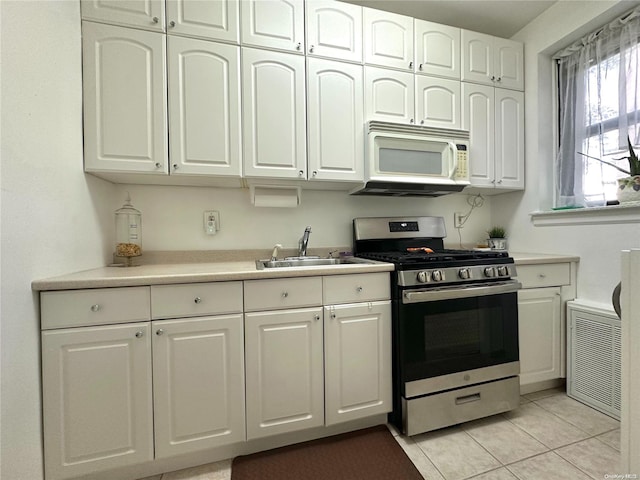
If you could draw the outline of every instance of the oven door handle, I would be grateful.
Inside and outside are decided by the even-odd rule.
[[[432,301],[456,299],[517,292],[523,286],[515,280],[513,281],[501,283],[497,285],[470,287],[435,289],[404,291],[402,302],[404,304],[416,303]]]

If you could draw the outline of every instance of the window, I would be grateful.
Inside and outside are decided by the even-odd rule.
[[[640,7],[581,40],[580,42],[557,54],[559,111],[559,146],[556,169],[556,207],[601,205],[616,199],[617,179],[629,175],[620,170],[629,170],[628,160],[619,158],[628,156],[628,137],[636,149],[640,141],[640,36]]]

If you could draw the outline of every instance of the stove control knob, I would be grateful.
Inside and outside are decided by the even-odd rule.
[[[509,274],[508,270],[506,266],[501,266],[497,267],[497,272],[498,276],[505,276]]]
[[[494,277],[496,274],[495,268],[493,267],[486,267],[484,270],[484,275],[487,277]]]
[[[468,268],[463,268],[459,270],[458,273],[459,278],[464,279],[469,279],[470,275],[470,272]]]
[[[418,282],[422,283],[426,283],[430,281],[431,280],[431,276],[430,272],[423,271],[419,271],[421,272],[418,272],[417,277]]]
[[[439,282],[443,280],[443,274],[441,270],[434,270],[431,274],[432,280],[435,282]]]

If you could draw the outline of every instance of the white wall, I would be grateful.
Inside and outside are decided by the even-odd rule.
[[[0,440],[2,461],[0,475],[3,479],[42,480],[39,321],[37,299],[30,286],[32,280],[102,265],[109,257],[113,219],[111,204],[114,189],[113,185],[82,173],[80,26],[78,1],[4,1],[0,1],[2,90],[1,197],[2,249],[1,258],[1,408],[2,428]]]
[[[640,223],[557,226],[533,226],[529,213],[538,210],[549,210],[552,205],[554,144],[553,89],[551,55],[574,40],[598,27],[618,15],[632,8],[639,2],[599,1],[559,1],[512,38],[525,43],[525,127],[526,189],[524,193],[507,194],[494,198],[492,205],[492,221],[505,224],[510,232],[510,250],[548,253],[564,253],[578,255],[581,259],[578,270],[578,297],[610,304],[611,292],[620,279],[620,250],[640,246]]]
[[[119,185],[112,207],[114,211],[121,206],[128,191],[133,205],[142,212],[143,250],[269,249],[278,242],[286,248],[295,248],[306,226],[313,226],[309,247],[349,246],[352,242],[352,218],[362,216],[434,215],[444,216],[447,229],[447,243],[453,248],[458,247],[459,237],[453,226],[453,212],[469,212],[468,195],[458,194],[426,199],[413,198],[358,197],[350,196],[345,192],[302,190],[302,204],[296,208],[262,208],[251,205],[248,189]],[[491,200],[487,199],[485,205],[476,209],[462,231],[463,246],[473,245],[486,237],[485,231],[490,227],[489,222]],[[205,235],[203,229],[203,214],[204,210],[219,210],[221,229],[214,237]]]

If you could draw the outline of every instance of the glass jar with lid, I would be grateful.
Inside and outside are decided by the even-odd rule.
[[[122,207],[115,212],[116,222],[116,239],[115,256],[126,259],[125,266],[132,266],[132,258],[142,255],[142,240],[141,242],[142,217],[141,212],[132,206],[130,197],[128,191],[126,200]]]

